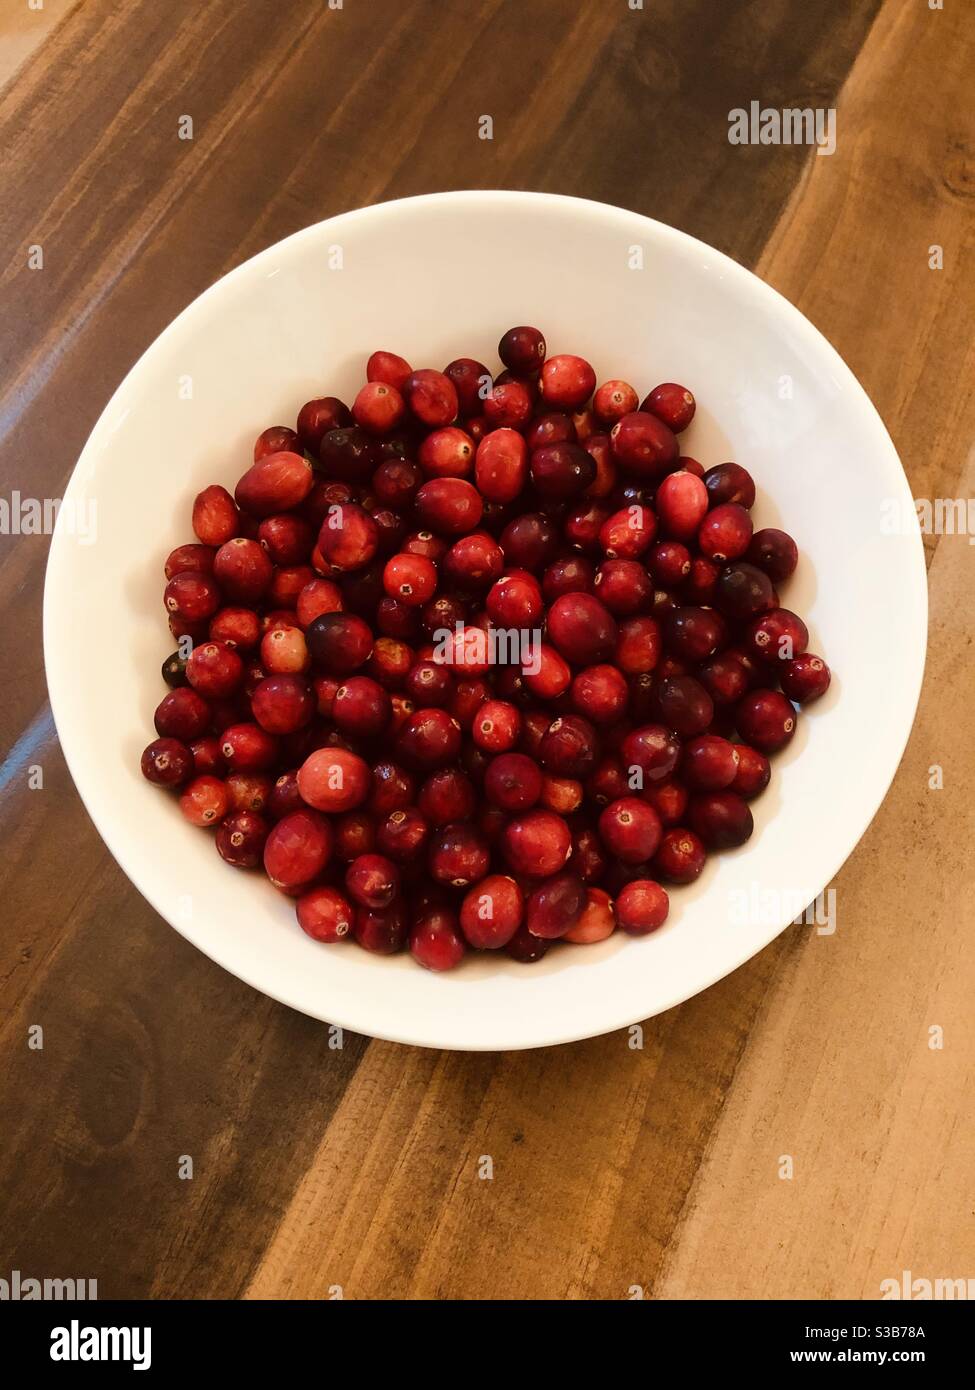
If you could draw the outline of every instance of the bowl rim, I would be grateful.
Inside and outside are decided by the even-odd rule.
[[[887,745],[887,769],[863,804],[847,849],[836,858],[822,885],[829,884],[860,842],[887,795],[913,729],[925,670],[928,623],[927,575],[923,543],[908,479],[886,426],[855,373],[816,325],[781,293],[730,256],[698,238],[644,214],[612,204],[562,194],[502,189],[467,189],[412,195],[338,213],[298,230],[242,261],[202,291],[150,342],[122,378],[91,429],[62,494],[62,502],[80,489],[84,462],[95,451],[118,405],[156,350],[192,325],[229,287],[258,273],[285,250],[364,221],[391,216],[404,207],[508,203],[523,210],[544,205],[579,215],[619,218],[642,224],[649,242],[701,251],[722,274],[769,307],[802,340],[809,344],[840,381],[855,388],[854,394],[896,466],[910,532],[916,541],[913,591],[916,640],[907,645],[913,657],[906,692],[899,696],[905,710],[903,735]],[[76,789],[100,837],[130,882],[167,923],[217,964],[259,992],[307,1016],[361,1034],[364,1026],[331,1007],[327,1019],[261,979],[257,970],[230,959],[218,942],[207,942],[205,925],[174,922],[156,892],[139,883],[140,872],[115,828],[119,818],[105,814],[79,776],[76,750],[84,733],[71,714],[71,675],[59,658],[53,634],[63,556],[67,549],[66,507],[59,508],[46,564],[43,598],[43,653],[50,703],[61,749]],[[549,1030],[545,1037],[521,1042],[466,1041],[460,1044],[438,1033],[437,1019],[431,1018],[426,1038],[370,1026],[365,1036],[411,1046],[460,1051],[514,1051],[560,1045],[620,1030],[675,1007],[731,974],[769,945],[791,922],[755,926],[740,954],[703,973],[699,983],[690,991],[681,988],[646,1012],[608,1024]]]

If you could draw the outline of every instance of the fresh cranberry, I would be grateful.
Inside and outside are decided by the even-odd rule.
[[[657,666],[661,651],[661,627],[654,617],[647,615],[628,618],[619,624],[618,635],[614,655],[615,663],[624,674],[633,676],[651,672]]]
[[[423,480],[423,474],[418,466],[409,460],[399,457],[387,460],[380,464],[373,476],[372,483],[372,491],[378,502],[384,506],[396,510],[405,511],[411,507],[415,494]]]
[[[329,432],[352,424],[351,413],[342,401],[334,397],[323,397],[310,400],[304,404],[299,412],[296,423],[296,431],[302,447],[313,455],[317,455],[323,436]]]
[[[414,660],[413,652],[409,645],[398,639],[387,637],[382,637],[376,640],[366,666],[366,673],[387,690],[396,690],[404,685]]]
[[[656,811],[644,800],[630,796],[613,801],[602,810],[599,819],[599,835],[610,854],[626,864],[640,864],[650,859],[656,850],[661,838],[661,823]]]
[[[682,783],[671,777],[666,777],[657,781],[651,781],[647,783],[642,793],[645,800],[654,808],[663,826],[672,827],[682,821],[688,804],[689,794],[686,788]]]
[[[705,473],[704,480],[709,497],[709,503],[711,507],[732,503],[737,504],[748,510],[754,505],[756,491],[754,482],[748,471],[736,463],[730,462],[714,466]]]
[[[524,375],[532,375],[540,370],[545,359],[546,351],[545,339],[538,329],[528,326],[519,326],[507,330],[498,343],[498,355],[506,367],[512,372]]]
[[[297,782],[297,769],[292,769],[277,777],[271,785],[264,803],[272,820],[278,820],[295,811],[302,809],[303,804]],[[260,810],[264,807],[259,805],[252,808]]]
[[[529,895],[525,904],[525,924],[532,935],[548,940],[562,937],[578,923],[588,901],[586,887],[573,871],[564,871],[549,878]]]
[[[488,592],[485,603],[488,615],[495,624],[502,627],[529,629],[535,627],[541,619],[543,612],[543,599],[540,586],[532,574],[519,570],[515,570],[499,578]]]
[[[483,403],[483,410],[489,429],[510,428],[520,429],[531,419],[532,405],[532,395],[525,384],[518,380],[503,380],[499,378],[485,397]]]
[[[691,554],[685,545],[675,540],[666,540],[657,543],[652,549],[647,560],[648,567],[655,583],[662,588],[677,588],[686,578],[691,568]]]
[[[768,576],[756,567],[743,560],[728,565],[721,571],[715,585],[714,604],[726,616],[740,621],[749,619],[775,606],[774,590]]]
[[[577,715],[566,715],[555,720],[551,723],[542,740],[539,752],[540,761],[544,769],[555,776],[576,778],[586,776],[594,767],[598,750],[598,744],[595,731],[589,721]]]
[[[562,412],[546,412],[535,417],[525,433],[525,440],[530,451],[553,444],[568,442],[580,443],[571,416]]]
[[[373,434],[385,434],[395,429],[404,418],[406,409],[403,397],[396,387],[380,380],[368,383],[360,389],[353,403],[352,412],[358,426]]]
[[[453,821],[462,821],[470,818],[475,808],[474,788],[465,774],[455,768],[441,768],[429,775],[419,791],[418,808],[426,820],[435,827],[440,827]]]
[[[541,959],[547,952],[550,944],[548,940],[535,936],[527,930],[527,926],[523,923],[518,929],[504,948],[507,955],[512,959],[520,963],[534,963]]]
[[[378,461],[378,448],[375,439],[360,427],[332,429],[322,437],[318,450],[318,455],[324,471],[330,479],[352,484],[363,483],[369,479]],[[329,505],[342,505],[342,501],[336,498]]]
[[[536,878],[547,878],[559,872],[565,864],[571,849],[571,835],[564,821],[553,812],[537,808],[515,817],[509,822],[502,835],[500,848],[514,872]],[[506,754],[506,758],[517,758],[518,754]]]
[[[794,540],[786,533],[776,528],[765,528],[754,533],[746,553],[747,560],[766,573],[774,583],[780,583],[787,579],[796,569],[798,561],[798,549]]]
[[[207,701],[196,691],[187,687],[181,687],[171,691],[165,695],[155,711],[154,722],[156,730],[160,737],[177,739],[187,744],[203,735],[210,724],[211,712]]]
[[[422,966],[438,973],[456,967],[466,954],[466,946],[453,912],[442,908],[425,912],[416,918],[409,935],[409,949],[414,959]]]
[[[585,404],[595,389],[596,377],[591,365],[580,357],[570,354],[562,354],[547,359],[541,368],[540,391],[546,405],[558,410],[574,411]]]
[[[242,811],[228,816],[217,829],[215,843],[218,851],[223,860],[234,867],[243,868],[253,868],[261,863],[265,844],[269,831],[268,823],[258,812]]]
[[[379,547],[380,531],[375,518],[354,502],[331,506],[319,533],[318,546],[326,560],[338,570],[349,571],[362,569],[373,559]]]
[[[452,695],[448,706],[449,711],[463,728],[469,731],[477,711],[490,696],[490,688],[485,680],[476,676],[461,676],[455,683]]]
[[[588,667],[578,673],[573,680],[571,688],[571,698],[574,706],[581,715],[597,724],[610,724],[621,718],[626,709],[628,701],[628,687],[622,674],[615,667],[603,664]]]
[[[214,735],[207,735],[192,741],[189,746],[193,757],[194,772],[198,775],[206,775],[223,776],[226,770],[219,738]]]
[[[478,746],[489,753],[502,753],[511,750],[517,743],[521,727],[521,715],[515,706],[503,700],[489,700],[481,705],[474,719],[471,731],[473,739]]]
[[[274,766],[278,753],[278,742],[276,737],[255,723],[241,722],[225,728],[221,735],[221,750],[229,770],[233,772],[265,772]]]
[[[455,692],[455,683],[449,669],[432,661],[418,661],[410,669],[404,685],[405,693],[417,709],[431,707],[448,707]]]
[[[671,538],[687,541],[696,535],[707,513],[709,499],[707,489],[701,479],[685,469],[670,474],[662,480],[655,496],[655,506],[663,529]]]
[[[675,383],[663,383],[652,390],[641,404],[640,409],[649,412],[661,420],[675,433],[681,432],[689,426],[695,414],[696,404],[693,394],[683,386]]]
[[[366,377],[368,382],[381,382],[393,387],[401,392],[412,372],[412,367],[402,356],[385,350],[376,350],[369,356],[366,366]]]
[[[526,513],[509,523],[502,532],[499,541],[509,566],[529,571],[539,571],[557,556],[559,549],[559,535],[557,527],[549,517],[537,512]]]
[[[614,491],[618,478],[618,471],[612,451],[609,434],[594,433],[584,440],[584,447],[594,460],[596,472],[595,478],[586,490],[586,496],[602,499],[608,498]]]
[[[373,815],[366,810],[347,812],[339,815],[332,821],[335,837],[334,851],[337,858],[343,862],[349,862],[361,854],[373,852],[377,846],[376,826]]]
[[[575,778],[554,776],[546,774],[543,778],[543,785],[539,803],[542,807],[551,810],[564,817],[569,816],[580,808],[584,794],[583,782]]]
[[[779,673],[782,688],[789,699],[800,704],[808,703],[821,697],[829,687],[831,680],[831,673],[828,666],[820,657],[810,653],[802,653],[786,663]]]
[[[595,478],[595,464],[590,454],[578,444],[567,442],[542,446],[531,453],[529,464],[529,474],[537,495],[549,502],[565,501],[580,496]]]
[[[224,487],[214,484],[206,488],[196,496],[192,511],[192,524],[194,532],[204,545],[218,547],[237,535],[240,519],[239,511],[233,499]]]
[[[541,794],[543,782],[542,774],[535,761],[522,752],[509,752],[493,758],[486,769],[484,779],[484,792],[490,802],[506,811],[513,812],[527,810],[537,803]]]
[[[457,757],[461,747],[461,731],[459,723],[447,711],[437,708],[426,708],[413,712],[399,730],[395,744],[397,755],[408,767],[418,771],[429,770],[445,765]]]
[[[655,698],[660,717],[665,724],[683,737],[690,737],[704,731],[712,721],[714,712],[713,701],[702,684],[691,676],[674,676],[662,679],[656,689]]]
[[[616,898],[615,910],[618,927],[629,935],[639,936],[648,934],[658,929],[666,919],[669,911],[669,900],[666,891],[655,881],[647,879],[637,879],[625,884]]]
[[[405,909],[400,899],[384,909],[357,908],[353,924],[353,934],[358,944],[370,952],[385,955],[395,954],[402,949],[407,939],[408,923]]]
[[[475,444],[468,433],[456,426],[448,426],[430,433],[421,443],[418,454],[418,461],[426,478],[468,478],[473,470],[475,459]]]
[[[236,651],[222,642],[209,642],[194,648],[187,661],[186,674],[189,684],[200,694],[208,699],[223,699],[232,695],[242,682],[244,671],[243,661]]]
[[[704,556],[718,563],[732,562],[745,554],[752,536],[752,522],[747,509],[735,503],[726,503],[715,507],[705,516],[698,531],[698,545]]]
[[[307,725],[315,713],[316,703],[309,681],[298,675],[281,674],[269,676],[258,684],[251,701],[254,718],[263,729],[272,734],[279,735],[288,734]]]
[[[682,827],[674,827],[664,832],[653,862],[655,870],[664,878],[672,882],[686,884],[694,881],[702,872],[706,859],[706,850],[700,838],[692,831]]]
[[[371,775],[367,763],[356,754],[341,748],[329,747],[313,751],[298,770],[298,785],[303,800],[315,809],[335,813],[352,810],[366,800],[371,784]]]
[[[194,761],[192,753],[185,743],[173,737],[162,737],[149,744],[143,752],[141,760],[141,770],[146,779],[157,785],[168,786],[176,786],[188,780],[194,772]]]
[[[437,569],[431,561],[419,555],[407,554],[397,554],[387,561],[383,573],[383,584],[388,595],[410,607],[421,607],[433,596],[437,585]]]
[[[610,437],[613,454],[622,468],[634,477],[652,480],[659,478],[671,468],[678,458],[678,444],[672,432],[664,423],[648,412],[634,411],[624,416],[613,426]]]
[[[796,712],[789,700],[781,693],[766,689],[758,689],[745,695],[735,708],[735,723],[740,733],[747,742],[763,753],[772,753],[785,746],[794,735],[796,724]]]
[[[749,681],[745,666],[739,655],[729,649],[711,657],[700,666],[697,675],[717,707],[731,704],[738,700],[747,690]]]
[[[432,479],[422,485],[416,495],[414,503],[417,517],[423,525],[442,535],[458,535],[475,529],[481,518],[483,505],[479,494],[471,484],[460,478],[441,477]]]
[[[428,369],[421,369],[412,373],[404,383],[403,392],[409,409],[421,423],[432,429],[440,428],[450,424],[458,414],[458,395],[452,380],[443,373]]]
[[[168,583],[164,592],[164,602],[169,615],[186,623],[203,623],[217,611],[221,602],[221,592],[213,578],[201,572],[191,571],[179,571]]]
[[[727,625],[715,610],[688,605],[676,608],[667,614],[663,626],[665,643],[670,651],[687,662],[696,663],[704,660],[715,653],[727,641]]]
[[[373,649],[373,636],[366,623],[360,618],[352,614],[338,612],[324,613],[310,623],[304,635],[314,667],[330,676],[348,676],[367,661]]]
[[[238,482],[235,491],[235,503],[243,511],[259,519],[295,508],[306,498],[312,487],[314,480],[311,464],[301,454],[283,451],[276,454],[266,455],[253,464]]]
[[[437,830],[431,839],[428,859],[430,872],[437,882],[462,887],[483,878],[487,871],[490,859],[488,846],[479,831],[469,824],[455,822]]]
[[[542,578],[542,591],[546,601],[551,602],[565,594],[581,592],[591,592],[594,584],[595,568],[591,560],[582,555],[573,554],[554,561],[546,569]]]
[[[370,811],[379,816],[384,817],[395,811],[409,807],[415,799],[415,784],[411,773],[397,763],[384,759],[374,765],[371,776],[372,782],[368,805]]]
[[[486,434],[477,447],[475,470],[477,486],[482,496],[487,500],[502,503],[515,501],[524,486],[528,469],[528,447],[522,435],[512,428],[497,428]]]
[[[695,605],[713,606],[718,580],[722,571],[716,563],[702,556],[697,555],[692,558],[690,570],[683,583],[682,590],[685,601]]]
[[[586,780],[586,791],[591,800],[598,806],[602,806],[627,794],[631,790],[626,770],[617,754],[606,754],[598,761]]]
[[[738,764],[735,777],[729,788],[745,799],[749,799],[760,793],[769,783],[771,776],[771,768],[768,758],[762,753],[746,744],[735,744],[735,749],[738,755]]]
[[[752,835],[753,821],[751,813],[745,801],[733,791],[699,792],[691,797],[688,810],[688,819],[691,827],[707,848],[715,849],[732,848],[742,844]]]
[[[467,942],[477,949],[499,949],[508,943],[521,923],[524,909],[523,895],[515,880],[505,875],[495,874],[482,879],[466,893],[460,911],[460,924]]]
[[[613,654],[618,634],[616,623],[612,615],[594,595],[583,593],[570,593],[556,599],[549,609],[546,620],[549,639],[567,661],[586,666],[603,660]]]
[[[724,738],[713,735],[702,735],[693,739],[685,745],[680,773],[693,787],[708,790],[721,790],[731,785],[735,778],[738,767],[738,755],[735,745]]]
[[[635,412],[638,406],[638,396],[633,387],[625,381],[614,379],[602,384],[595,393],[593,401],[593,408],[596,419],[603,425],[610,427],[626,415]]]
[[[255,462],[269,454],[285,451],[290,452],[300,452],[302,447],[296,432],[285,426],[272,426],[265,430],[258,436],[254,446],[253,455]]]
[[[638,504],[634,504],[614,513],[605,520],[599,531],[599,542],[606,557],[633,560],[643,555],[648,549],[656,535],[657,523],[655,514],[649,507]]]
[[[325,868],[331,856],[333,839],[331,828],[325,817],[312,810],[305,809],[284,817],[271,830],[264,847],[264,868],[274,886],[287,892],[293,892],[311,884]]]
[[[808,631],[804,622],[797,615],[786,609],[775,608],[761,615],[752,622],[745,631],[743,644],[748,652],[768,667],[791,661],[805,652],[808,644]]]
[[[320,942],[333,943],[344,940],[352,929],[354,910],[346,897],[334,888],[322,886],[309,890],[298,899],[296,906],[297,923],[307,935]]]
[[[594,589],[598,598],[610,613],[617,617],[631,616],[647,609],[653,597],[653,586],[645,568],[639,561],[630,559],[607,559],[600,566],[594,578]]]
[[[491,374],[484,364],[474,359],[460,358],[453,361],[445,367],[444,374],[454,385],[457,395],[460,412],[467,417],[475,416],[480,413],[483,399],[492,384]]]
[[[504,569],[504,554],[494,538],[484,532],[474,532],[455,541],[444,557],[442,564],[443,573],[446,581],[468,591],[482,591],[500,578]]]
[[[377,846],[381,853],[400,863],[407,863],[417,860],[425,848],[430,832],[429,824],[420,811],[412,806],[392,811],[380,825],[377,834]]]
[[[389,695],[377,682],[366,676],[353,676],[346,680],[336,691],[333,704],[332,716],[337,727],[347,733],[364,738],[376,737],[384,730],[389,721],[391,707]]]
[[[345,874],[345,885],[350,898],[359,906],[375,909],[381,909],[389,906],[397,896],[400,885],[400,871],[392,861],[381,854],[367,853],[357,857],[349,864]]]
[[[166,580],[171,580],[181,573],[192,572],[204,575],[212,575],[215,551],[212,547],[192,543],[179,546],[170,552],[165,563],[164,569]]]
[[[261,640],[260,657],[261,666],[269,674],[299,674],[307,670],[310,664],[310,659],[304,633],[298,628],[281,626],[269,630]]]

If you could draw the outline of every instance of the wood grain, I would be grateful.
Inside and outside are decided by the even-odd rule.
[[[646,1025],[641,1049],[625,1033],[540,1053],[493,1056],[434,1054],[350,1037],[333,1050],[326,1030],[263,998],[219,970],[162,923],[121,876],[89,825],[55,747],[37,644],[44,538],[0,537],[6,663],[0,729],[6,750],[0,809],[7,848],[0,875],[9,928],[0,939],[0,1112],[14,1118],[0,1169],[0,1264],[97,1277],[102,1297],[321,1297],[340,1284],[347,1297],[620,1298],[635,1283],[656,1296],[874,1294],[888,1263],[962,1274],[972,1246],[959,1204],[968,1157],[954,1131],[971,1053],[957,907],[971,868],[944,845],[946,824],[965,822],[964,745],[929,704],[891,799],[840,881],[841,928],[834,941],[795,928],[714,989]],[[675,223],[760,269],[835,341],[884,412],[918,492],[973,486],[958,470],[972,439],[970,336],[971,132],[961,125],[971,48],[958,13],[897,5],[809,6],[794,0],[728,6],[697,0],[646,7],[536,0],[530,11],[511,0],[291,4],[86,1],[67,16],[1,92],[3,295],[16,311],[0,315],[2,490],[56,496],[116,381],[174,314],[232,264],[316,218],[379,199],[445,187],[533,187],[612,200]],[[726,115],[755,97],[767,104],[839,105],[839,149],[827,160],[785,147],[730,148]],[[959,715],[972,652],[951,616],[971,585],[971,551],[959,540],[937,554],[932,666]],[[953,788],[926,793],[922,769],[936,759],[958,770]],[[775,1160],[794,1152],[799,1178],[776,1185]],[[924,1026],[946,1020],[942,1053],[926,1050]],[[929,243],[945,244],[945,271],[926,270]],[[44,245],[44,272],[26,270],[26,247]],[[26,1029],[44,1026],[44,1052],[27,1050]],[[44,790],[27,790],[26,768],[43,764]],[[495,140],[475,138],[482,113],[495,118]],[[193,115],[194,140],[176,138],[180,115]],[[188,1153],[195,1176],[181,1182],[176,1165]]]

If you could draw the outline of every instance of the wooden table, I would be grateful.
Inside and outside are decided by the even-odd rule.
[[[326,1029],[268,1000],[220,970],[162,922],[123,877],[89,824],[60,756],[45,696],[39,625],[46,538],[0,536],[4,628],[2,829],[0,1271],[97,1278],[101,1297],[325,1297],[339,1285],[347,1298],[625,1298],[636,1285],[649,1297],[879,1297],[883,1278],[973,1276],[973,842],[974,553],[967,536],[929,535],[931,635],[927,681],[914,733],[891,795],[837,881],[837,934],[794,927],[720,985],[646,1025],[642,1051],[621,1034],[527,1055],[444,1055],[351,1037],[331,1051]],[[0,0],[0,145],[3,149],[3,495],[58,496],[94,421],[127,368],[179,310],[227,269],[297,228],[349,207],[423,191],[466,186],[536,188],[612,201],[671,222],[731,253],[791,298],[834,341],[883,413],[919,497],[973,497],[973,233],[972,27],[959,0],[810,5],[804,0],[649,0],[642,12],[618,0],[347,0],[339,11],[322,0],[48,0],[41,12]],[[728,112],[750,103],[837,108],[837,149],[829,158],[802,147],[729,145]],[[494,141],[477,140],[478,116],[493,115]],[[193,116],[193,141],[176,138],[182,115]],[[31,246],[43,247],[43,270],[27,269]],[[493,1157],[494,1180],[478,1179],[483,1154]]]

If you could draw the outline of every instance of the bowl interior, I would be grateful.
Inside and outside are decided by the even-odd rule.
[[[753,276],[702,243],[633,213],[568,198],[512,193],[459,193],[411,199],[340,216],[301,232],[244,264],[195,301],[144,354],[105,409],[76,467],[53,541],[45,597],[45,652],[54,714],[70,769],[99,831],[131,880],[167,920],[215,960],[258,988],[306,1013],[375,1036],[439,1047],[500,1050],[561,1042],[618,1028],[671,1006],[725,975],[769,941],[827,884],[862,834],[890,783],[913,719],[922,670],[926,617],[924,564],[906,481],[884,427],[848,368],[804,317]],[[514,323],[537,323],[553,351],[578,351],[592,360],[599,379],[626,377],[642,395],[660,380],[681,381],[695,391],[699,410],[681,446],[706,466],[732,458],[747,466],[757,481],[756,525],[783,525],[798,541],[802,561],[782,600],[802,614],[835,675],[831,691],[802,719],[790,748],[776,758],[772,786],[754,805],[756,833],[743,849],[714,857],[694,887],[674,890],[668,925],[647,940],[614,937],[597,947],[556,949],[532,968],[494,957],[472,957],[448,977],[422,971],[408,958],[375,958],[353,946],[321,947],[297,929],[293,906],[257,875],[235,872],[218,860],[210,834],[191,830],[173,802],[141,779],[138,756],[152,734],[152,711],[164,692],[158,666],[172,648],[161,600],[163,559],[175,544],[191,539],[191,499],[209,481],[232,487],[249,462],[255,434],[271,423],[291,424],[303,400],[325,393],[352,399],[373,348],[397,350],[420,367],[468,354],[496,367],[496,341]],[[891,535],[885,502],[908,518]]]

